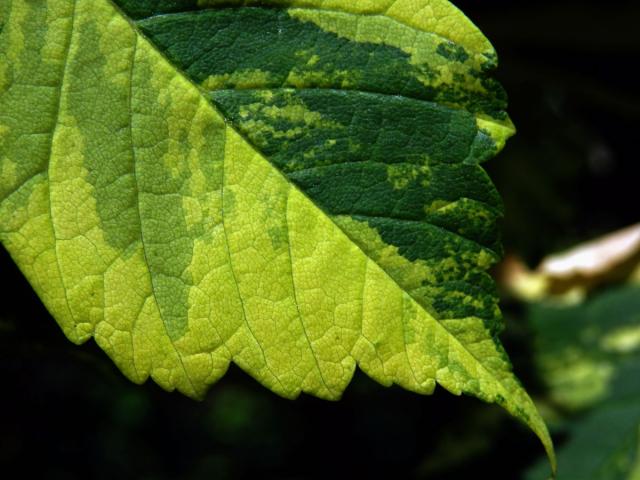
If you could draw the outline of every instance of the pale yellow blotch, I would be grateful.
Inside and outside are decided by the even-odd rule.
[[[189,292],[189,323],[190,331],[197,332],[199,338],[194,338],[200,352],[217,352],[220,348],[228,361],[234,353],[227,348],[226,343],[228,339],[232,339],[243,325],[243,312],[240,298],[234,284],[235,280],[229,264],[229,256],[223,227],[220,223],[211,231],[209,236],[195,239],[193,250],[193,259],[187,271],[192,280],[193,286]],[[221,209],[219,201],[217,207]]]
[[[219,195],[219,190],[222,186],[222,167],[219,162],[211,162],[211,158],[222,151],[222,146],[216,144],[223,141],[224,122],[212,120],[208,108],[208,103],[201,97],[199,106],[188,130],[187,140],[189,145],[189,151],[187,160],[189,173],[188,188],[189,193],[183,196],[183,207],[185,211],[187,228],[202,225],[204,231],[209,232],[222,222]],[[204,173],[206,169],[215,171],[215,178],[207,177]]]
[[[116,20],[105,24],[98,22],[94,23],[94,28],[98,29],[100,49],[106,62],[104,70],[109,73],[109,80],[118,87],[124,90],[129,86],[130,78],[131,64],[133,59],[135,39],[135,34],[127,23]],[[118,49],[123,49],[119,53]]]
[[[306,131],[301,127],[296,127],[285,130],[278,130],[270,123],[263,120],[258,120],[250,119],[242,122],[242,126],[246,129],[252,131],[256,135],[270,135],[275,139],[292,139],[302,134]]]
[[[67,42],[62,41],[67,35],[69,24],[71,20],[68,15],[61,17],[61,13],[66,10],[69,13],[68,5],[63,5],[67,2],[48,2],[54,5],[48,5],[47,14],[48,27],[45,32],[45,41],[40,54],[42,58],[47,59],[56,63],[61,63],[65,62],[68,48]]]
[[[191,88],[185,88],[189,83],[184,77],[176,76],[169,70],[160,70],[152,69],[153,73],[149,82],[158,98],[158,103],[163,113],[155,118],[158,124],[167,131],[167,148],[162,159],[163,163],[173,179],[181,179],[189,176],[188,163],[183,161],[184,157],[189,155],[191,147],[188,143],[190,123],[188,119],[192,119],[196,113],[199,105],[199,100]],[[147,65],[154,65],[150,60],[144,60]]]
[[[516,131],[515,126],[509,118],[501,121],[481,114],[476,116],[476,122],[478,129],[488,133],[495,143],[497,151],[501,151],[505,146],[508,139],[515,135]]]
[[[242,89],[246,89],[263,88],[265,85],[272,84],[276,81],[276,77],[269,72],[264,71],[257,69],[245,69],[218,75],[211,75],[204,80],[201,85],[204,90],[213,91],[227,88]]]
[[[424,210],[426,214],[431,214],[443,209],[444,209],[453,203],[453,202],[445,200],[437,199],[432,201],[428,204],[424,206]]]
[[[632,325],[619,328],[605,335],[600,341],[601,348],[606,351],[623,354],[627,354],[632,353],[640,349],[640,325]]]
[[[239,113],[244,128],[251,130],[255,134],[271,135],[275,138],[294,138],[303,134],[311,128],[335,129],[344,128],[340,123],[326,119],[320,113],[311,110],[301,103],[291,103],[281,107],[273,105],[266,106],[260,102],[241,106]],[[296,125],[286,130],[279,130],[274,125],[276,120],[281,120]],[[272,121],[262,120],[261,117],[266,117]]]
[[[392,184],[394,189],[399,190],[405,189],[410,183],[416,180],[419,176],[428,174],[429,170],[428,166],[424,165],[391,164],[387,166],[387,175],[388,181]]]
[[[355,86],[354,77],[355,72],[348,70],[342,70],[336,69],[329,72],[323,71],[307,71],[294,68],[288,75],[284,83],[289,86],[297,88],[304,88],[310,85],[321,86],[332,86],[339,82],[340,86],[345,89],[351,88]]]
[[[52,151],[49,166],[49,180],[51,191],[51,207],[58,240],[65,240],[72,239],[85,234],[99,223],[94,193],[92,185],[86,180],[88,173],[84,165],[85,153],[85,139],[75,123],[75,119],[67,114],[65,108],[66,102],[63,98],[59,121],[52,142]]]
[[[295,56],[301,60],[307,59],[305,64],[309,67],[314,67],[322,58],[318,55],[314,54],[312,49],[306,49],[300,50],[295,52]]]
[[[230,85],[231,74],[225,73],[226,74],[215,75],[211,75],[204,80],[201,85],[203,89],[213,91],[221,89],[226,88]]]
[[[258,98],[262,100],[266,103],[270,103],[272,102],[275,95],[273,91],[271,90],[261,90],[256,93],[257,97]]]
[[[497,259],[495,254],[491,253],[485,249],[483,249],[473,258],[480,269],[487,270],[491,267],[496,263]]]
[[[17,163],[9,158],[3,158],[0,162],[0,184],[7,185],[12,185],[18,183]],[[0,148],[2,147],[3,135],[2,135],[4,126],[0,126]]]
[[[0,81],[0,91],[6,90],[10,85],[10,77],[9,73],[12,68],[17,68],[16,62],[19,62],[21,57],[25,52],[25,35],[20,27],[29,14],[29,10],[24,5],[20,5],[16,2],[12,2],[9,7],[9,11],[4,23],[2,35],[7,37],[7,41],[2,44],[2,50],[0,50]]]
[[[0,92],[5,91],[10,84],[9,79],[10,65],[8,60],[6,59],[6,55],[0,52]]]
[[[182,207],[184,214],[185,221],[187,228],[191,231],[196,227],[202,223],[204,216],[202,209],[201,203],[197,199],[190,196],[185,195],[182,199]]]
[[[274,120],[284,120],[293,123],[302,124],[309,128],[340,128],[342,125],[337,122],[325,119],[319,112],[312,111],[302,104],[289,104],[283,107],[273,106],[266,106],[261,109],[260,113]]]

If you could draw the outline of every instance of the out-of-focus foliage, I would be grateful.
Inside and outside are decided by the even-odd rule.
[[[638,281],[640,270],[640,224],[636,224],[579,245],[569,250],[545,257],[536,270],[530,270],[524,262],[516,255],[507,256],[496,271],[496,275],[505,292],[523,301],[533,302],[549,297],[568,302],[583,301],[588,292],[596,290],[603,285],[628,281]]]
[[[554,421],[557,432],[563,434],[565,442],[559,449],[559,480],[596,479],[600,480],[637,479],[640,458],[640,287],[632,285],[611,289],[582,304],[566,307],[541,303],[530,306],[530,323],[536,337],[535,358],[540,375],[548,386],[549,420]],[[529,472],[528,480],[543,478],[546,466],[541,462]]]

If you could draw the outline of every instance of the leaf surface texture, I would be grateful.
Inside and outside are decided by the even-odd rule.
[[[465,17],[447,1],[206,1],[12,0],[0,5],[0,238],[68,337],[79,344],[93,337],[130,379],[141,383],[150,376],[163,387],[200,398],[233,362],[273,391],[290,399],[304,392],[328,399],[339,399],[357,367],[376,380],[429,395],[438,384],[455,394],[465,393],[500,404],[535,430],[551,453],[548,431],[514,374],[497,336],[502,328],[494,285],[486,271],[501,255],[495,221],[501,216],[501,201],[480,163],[496,154],[513,132],[502,88],[485,74],[497,64],[491,45]]]

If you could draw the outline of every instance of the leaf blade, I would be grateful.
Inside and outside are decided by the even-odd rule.
[[[60,84],[57,112],[50,128],[51,153],[39,152],[48,171],[22,175],[36,179],[33,191],[7,195],[0,205],[1,239],[72,341],[81,342],[92,336],[130,378],[140,383],[150,376],[166,389],[177,389],[197,398],[225,372],[231,360],[278,394],[293,398],[303,391],[327,398],[337,398],[349,382],[356,365],[384,384],[397,383],[412,390],[430,394],[436,382],[455,393],[469,393],[489,401],[496,401],[531,425],[552,455],[546,428],[490,337],[483,337],[482,319],[461,319],[479,332],[481,343],[456,322],[435,318],[379,266],[322,211],[234,130],[190,81],[175,70],[109,2],[51,0],[41,7],[14,0],[2,13],[14,30],[28,36],[52,28],[59,45],[68,43]],[[10,127],[10,137],[3,138],[2,170],[24,151]],[[2,83],[2,104],[11,106],[20,93],[16,82]],[[0,42],[4,54],[27,55],[22,38]],[[39,14],[42,28],[22,31],[14,19]],[[48,72],[60,71],[59,53],[41,52],[41,65],[56,60]],[[4,174],[2,185],[19,184],[20,179]],[[21,61],[12,61],[12,68],[20,70]]]

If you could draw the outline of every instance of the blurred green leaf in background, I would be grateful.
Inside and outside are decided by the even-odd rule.
[[[537,340],[535,347],[537,367],[548,388],[547,407],[548,419],[565,441],[559,449],[559,478],[568,480],[591,479],[637,479],[639,474],[640,452],[640,286],[628,285],[616,287],[598,294],[582,304],[567,307],[543,303],[532,305],[529,309],[529,319]],[[525,478],[532,479],[543,478],[547,466],[539,462]]]

